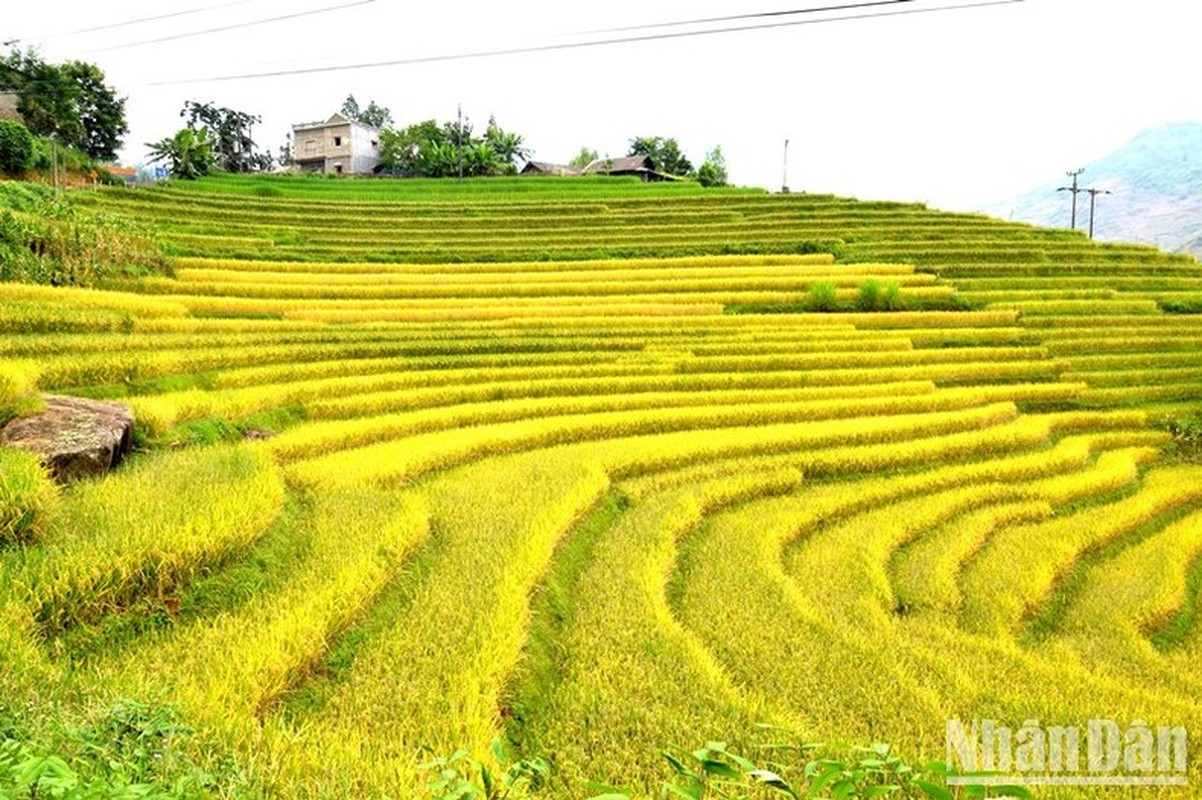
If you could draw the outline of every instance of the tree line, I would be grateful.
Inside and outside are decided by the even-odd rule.
[[[522,135],[502,129],[494,117],[490,117],[482,135],[476,134],[470,121],[462,118],[442,123],[432,119],[399,128],[392,127],[391,111],[372,102],[362,112],[352,93],[346,98],[340,113],[345,117],[380,129],[381,169],[387,173],[426,177],[477,176],[515,174],[520,164],[532,156]],[[654,137],[637,137],[631,140],[627,156],[649,155],[656,170],[668,175],[697,180],[705,186],[724,186],[728,179],[724,157],[719,146],[708,152],[700,168],[695,169],[674,138]],[[580,170],[599,159],[596,151],[583,148],[570,165]]]
[[[52,65],[32,50],[13,50],[0,61],[0,91],[15,92],[22,122],[0,122],[0,172],[15,174],[39,166],[47,148],[66,147],[96,161],[114,161],[128,131],[125,114],[126,99],[105,83],[104,73],[95,65],[76,60]],[[522,135],[502,128],[493,116],[480,132],[463,116],[445,123],[432,119],[396,127],[390,109],[372,100],[364,107],[350,93],[339,111],[348,119],[379,129],[380,171],[387,174],[422,177],[469,177],[513,174],[532,155]],[[262,122],[261,116],[209,102],[186,100],[179,114],[185,124],[173,135],[148,144],[152,163],[166,163],[175,177],[190,179],[216,172],[256,172],[271,170],[278,163],[270,152],[262,150],[254,140],[254,128]],[[700,168],[695,169],[674,138],[636,137],[630,141],[627,155],[648,155],[659,173],[698,180],[704,185],[724,185],[728,177],[720,148],[710,151]],[[572,164],[581,168],[598,159],[596,152],[583,148]],[[290,164],[293,156],[289,143],[280,149],[279,163]]]

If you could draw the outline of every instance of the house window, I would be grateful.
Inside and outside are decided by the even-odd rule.
[[[334,170],[336,174],[341,175],[343,171],[342,165],[341,164],[338,164],[334,165]]]
[[[334,139],[334,146],[336,147],[340,147],[342,142],[342,138],[339,136],[335,136]]]
[[[312,153],[316,152],[317,146],[316,140],[309,139],[304,142],[304,149],[305,153]]]

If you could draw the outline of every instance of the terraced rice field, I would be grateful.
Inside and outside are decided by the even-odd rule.
[[[752,754],[770,722],[812,742],[890,742],[917,759],[943,758],[947,718],[1075,724],[1094,718],[1185,726],[1195,744],[1188,769],[1202,770],[1202,623],[1202,467],[1180,458],[1156,422],[1202,410],[1202,317],[1164,312],[1171,302],[1202,297],[1202,266],[1146,248],[1094,245],[1079,235],[899,204],[600,181],[344,182],[228,178],[187,187],[101,191],[79,201],[152,224],[177,257],[175,275],[90,291],[0,284],[0,401],[38,390],[121,398],[132,406],[149,449],[112,477],[62,492],[36,542],[0,551],[4,692],[34,704],[65,696],[86,704],[131,697],[173,702],[204,737],[247,764],[268,792],[281,797],[421,796],[420,747],[485,754],[496,736],[556,762],[552,797],[586,797],[590,778],[656,797],[665,774],[659,748],[725,738]],[[911,311],[797,311],[822,283],[850,307],[866,280],[894,286]],[[1045,796],[1131,796],[1117,790],[1074,788]],[[1146,790],[1147,796],[1196,797],[1195,785]],[[262,427],[279,434],[244,442],[237,434]],[[254,586],[252,593],[222,594],[222,583]]]

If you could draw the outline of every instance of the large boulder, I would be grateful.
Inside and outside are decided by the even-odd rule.
[[[39,414],[13,419],[0,430],[0,443],[38,453],[54,477],[62,482],[101,475],[116,466],[128,452],[131,447],[134,418],[131,410],[124,404],[58,395],[45,395],[46,409]]]

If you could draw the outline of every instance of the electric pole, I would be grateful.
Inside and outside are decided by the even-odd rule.
[[[458,180],[462,182],[463,176],[463,122],[462,107],[460,102],[457,108],[457,158]]]
[[[784,152],[782,178],[782,193],[785,194],[789,193],[787,177],[788,161],[788,154],[789,140],[787,137],[784,141]]]
[[[1112,194],[1112,191],[1094,188],[1087,188],[1081,190],[1089,193],[1090,197],[1089,237],[1090,239],[1094,239],[1094,217],[1096,198],[1098,194]]]
[[[1071,210],[1071,228],[1075,230],[1077,201],[1077,195],[1083,190],[1078,187],[1078,176],[1084,172],[1084,168],[1077,169],[1079,170],[1067,172],[1066,175],[1072,178],[1072,185],[1059,187],[1056,191],[1068,191],[1072,193]]]

